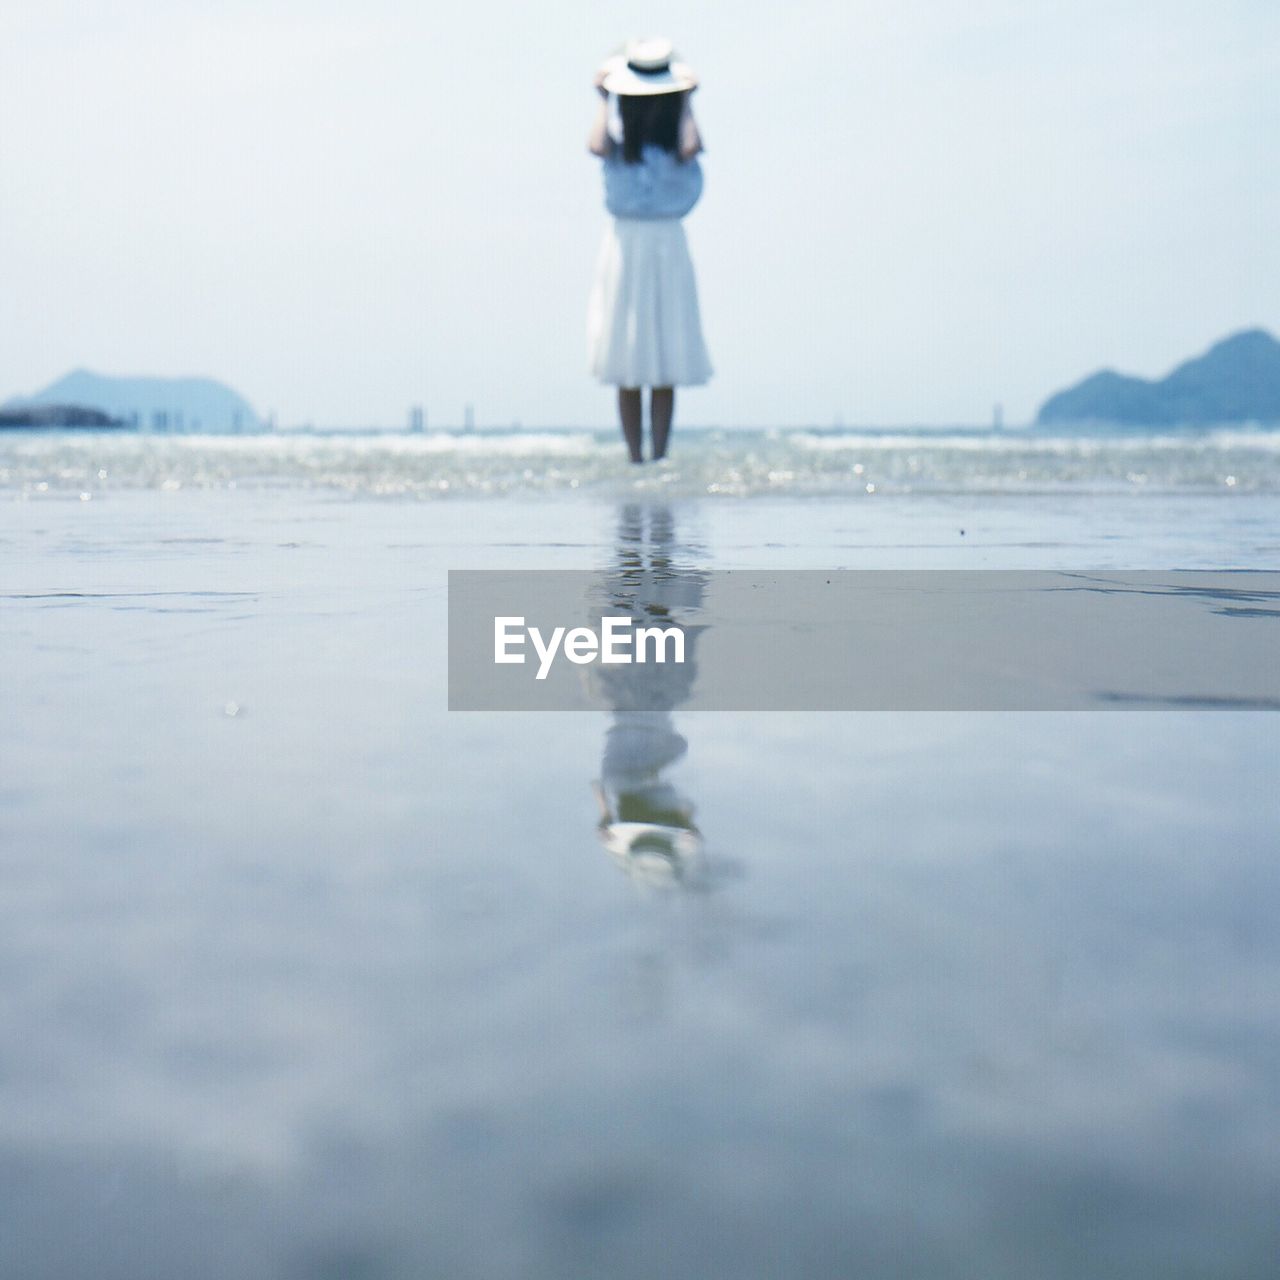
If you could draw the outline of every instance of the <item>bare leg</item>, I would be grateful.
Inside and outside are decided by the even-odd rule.
[[[623,434],[633,463],[643,462],[642,445],[642,413],[641,390],[637,388],[618,387],[618,408]]]
[[[674,410],[674,387],[655,387],[651,389],[650,410],[652,445],[652,456],[654,460],[662,459],[666,454]]]

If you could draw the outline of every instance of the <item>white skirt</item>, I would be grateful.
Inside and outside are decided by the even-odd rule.
[[[600,249],[588,310],[588,346],[590,371],[599,381],[628,388],[702,385],[711,377],[712,369],[702,335],[694,273],[681,220],[673,219],[615,219],[606,229]]]

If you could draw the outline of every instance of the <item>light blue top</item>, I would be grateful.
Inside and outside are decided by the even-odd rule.
[[[676,155],[653,145],[643,148],[640,163],[626,164],[621,146],[614,143],[603,163],[606,208],[614,217],[632,219],[680,219],[692,209],[702,193],[703,179],[701,168],[696,158],[681,162]]]

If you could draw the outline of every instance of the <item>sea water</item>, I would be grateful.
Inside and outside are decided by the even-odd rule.
[[[61,489],[89,493],[117,488],[216,488],[253,482],[384,496],[433,497],[586,491],[615,488],[622,476],[631,491],[672,497],[966,492],[1021,493],[1071,488],[1104,491],[1234,489],[1265,492],[1280,491],[1280,431],[1232,427],[1212,430],[1150,433],[943,430],[694,430],[678,432],[672,458],[657,468],[629,472],[614,432],[524,430],[458,433],[296,432],[236,436],[23,432],[0,433],[0,484],[21,492]]]
[[[601,824],[617,738],[606,714],[450,714],[446,709],[446,571],[452,568],[602,568],[640,555],[685,568],[1275,568],[1280,561],[1276,435],[1253,431],[1115,438],[937,433],[678,434],[670,465],[630,471],[611,436],[564,432],[498,436],[0,436],[0,648],[7,680],[0,729],[0,1006],[0,1274],[27,1277],[557,1277],[574,1276],[1271,1277],[1280,1186],[1278,716],[1268,712],[673,714],[664,783],[696,823],[698,850],[685,867],[627,856]],[[1277,627],[1262,610],[1237,624]]]

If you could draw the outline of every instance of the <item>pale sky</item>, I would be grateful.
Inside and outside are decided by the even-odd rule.
[[[1152,377],[1231,330],[1260,324],[1280,333],[1280,5],[1271,0],[866,0],[862,3],[435,3],[238,0],[47,0],[0,10],[0,397],[35,390],[76,365],[108,373],[218,376],[285,424],[401,425],[410,404],[425,403],[432,425],[458,423],[469,400],[481,425],[608,425],[612,395],[585,374],[584,306],[604,216],[597,163],[585,153],[593,66],[627,34],[667,33],[703,76],[695,104],[706,143],[706,195],[687,223],[716,379],[680,397],[684,422],[755,425],[985,423],[1000,400],[1009,422],[1026,421],[1046,394],[1105,364]]]

